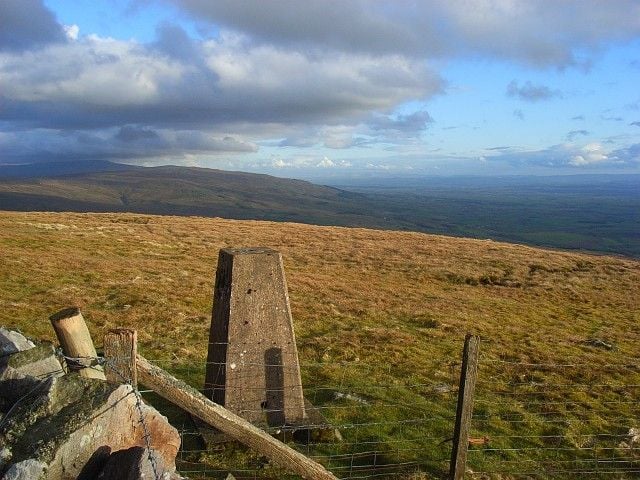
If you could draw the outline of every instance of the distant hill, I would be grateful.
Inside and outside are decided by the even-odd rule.
[[[318,224],[372,226],[389,228],[397,225],[369,213],[369,203],[366,195],[313,184],[305,181],[279,178],[267,175],[224,171],[204,168],[169,166],[153,167],[135,167],[106,162],[92,162],[85,164],[69,162],[62,164],[48,164],[0,168],[0,209],[22,211],[129,212],[180,215],[191,215],[245,219],[287,220]]]
[[[140,167],[116,163],[108,161],[94,160],[95,161],[73,161],[51,162],[45,162],[16,165],[0,165],[0,179],[21,178],[57,177],[75,174],[89,173],[130,170],[142,168]]]
[[[99,161],[87,162],[69,162],[0,167],[0,210],[30,211],[121,212],[284,221],[333,226],[349,226],[436,233],[461,237],[484,238],[564,249],[594,251],[640,257],[640,176],[609,175],[603,176],[468,178],[432,178],[397,181],[391,179],[380,185],[352,185],[323,186],[304,181],[257,174],[180,166],[138,167]]]

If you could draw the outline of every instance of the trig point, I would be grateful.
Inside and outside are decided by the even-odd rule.
[[[273,426],[304,424],[306,416],[299,365],[287,288],[281,254],[269,248],[239,248],[220,250],[216,276],[205,385],[205,394],[214,401],[255,424]]]

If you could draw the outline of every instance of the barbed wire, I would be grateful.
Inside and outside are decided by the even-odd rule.
[[[164,472],[160,472],[157,463],[151,441],[151,434],[145,419],[143,399],[135,384],[134,386],[129,375],[124,374],[118,367],[117,358],[109,359],[100,356],[92,357],[72,357],[65,355],[61,349],[57,349],[57,355],[64,360],[67,365],[76,368],[91,368],[95,370],[102,371],[106,365],[120,378],[122,384],[128,385],[135,397],[135,407],[139,417],[138,421],[144,431],[142,437],[144,441],[148,460],[151,466],[155,480],[162,480]],[[85,364],[90,361],[89,365]]]
[[[640,419],[637,400],[629,398],[640,386],[638,366],[625,361],[619,363],[521,362],[481,358],[471,432],[487,443],[469,448],[469,468],[476,474],[506,474],[515,476],[592,475],[633,475],[640,471],[640,450],[625,431]],[[315,460],[325,464],[339,479],[400,478],[411,470],[444,472],[448,467],[458,386],[454,374],[459,371],[459,362],[439,362],[439,369],[452,373],[446,381],[427,381],[419,375],[397,377],[390,367],[377,368],[362,362],[337,360],[299,364],[304,377],[312,374],[316,382],[298,382],[266,388],[259,385],[244,388],[245,393],[267,392],[285,396],[292,390],[303,390],[305,397],[314,399],[314,410],[328,416],[326,422],[307,421],[297,425],[269,425],[264,430],[275,435],[292,435],[301,430],[336,430],[348,435],[344,439],[295,441],[294,446]],[[197,427],[187,428],[184,421],[179,431],[182,442],[177,459],[183,474],[213,475],[232,471],[260,477],[269,471],[260,466],[213,466],[206,457],[215,453],[216,449],[184,447],[193,439],[201,442],[202,433]],[[233,374],[228,370],[233,362],[208,362],[186,365],[183,359],[152,359],[188,379],[202,378],[206,367],[224,369],[237,381],[249,385],[261,368],[285,371],[288,367],[278,362],[236,362]],[[156,480],[162,479],[154,454],[151,433],[145,421],[143,397],[154,392],[132,387],[147,454]],[[127,384],[132,384],[118,369],[119,358],[62,356],[69,368],[109,368]],[[240,413],[286,413],[286,408],[257,408],[241,408]],[[535,372],[550,376],[524,381],[511,375],[510,368],[528,375]],[[577,377],[567,373],[548,372],[600,367],[586,377]],[[614,380],[598,381],[597,376],[606,376],[612,370],[623,371]],[[594,414],[588,410],[594,406],[615,407],[610,415],[601,409]],[[525,431],[538,424],[558,431]],[[212,388],[226,388],[228,384],[218,381]],[[602,431],[616,425],[616,431]],[[252,371],[242,373],[243,366]],[[619,442],[630,442],[623,448]],[[595,379],[590,384],[584,378]]]

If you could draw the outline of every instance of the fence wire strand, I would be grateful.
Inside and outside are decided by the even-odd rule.
[[[640,467],[636,447],[622,448],[619,443],[629,440],[627,428],[609,433],[604,429],[613,424],[628,425],[639,419],[635,396],[640,385],[639,368],[624,358],[620,364],[609,363],[505,361],[481,355],[472,426],[471,439],[486,439],[487,445],[470,444],[468,462],[472,477],[486,475],[508,475],[514,478],[530,476],[541,477],[633,475]],[[271,393],[286,395],[288,390],[302,387],[306,398],[311,399],[315,409],[330,420],[298,426],[309,429],[335,429],[346,437],[340,441],[308,441],[296,445],[293,435],[299,428],[285,424],[265,427],[268,432],[277,435],[288,434],[293,446],[326,466],[340,479],[393,478],[428,478],[445,476],[448,468],[458,389],[459,362],[448,362],[434,368],[450,373],[445,382],[396,376],[390,367],[379,368],[359,362],[323,362],[300,363],[303,379],[302,385],[288,385],[270,389]],[[246,373],[235,363],[234,379],[244,381],[258,370],[282,366],[277,364],[251,362],[242,365]],[[230,470],[258,478],[269,477],[268,468],[226,467]],[[592,370],[597,364],[601,374],[620,373],[614,378],[579,377],[580,372]],[[214,469],[204,461],[200,465],[202,478],[225,471],[224,465]],[[183,369],[180,373],[191,378],[203,374],[205,366],[194,369]],[[182,438],[198,438],[199,432],[182,429]],[[265,391],[263,386],[245,388],[248,394]],[[192,455],[207,456],[207,449],[192,450]],[[255,415],[261,408],[245,408],[243,413]],[[599,416],[595,419],[590,410],[593,405],[599,406]],[[613,408],[616,412],[604,419],[602,413]],[[231,366],[221,362],[208,362],[215,367]],[[170,369],[176,362],[168,359],[164,364]],[[276,407],[268,413],[285,413]],[[402,398],[411,394],[412,402]]]
[[[481,353],[476,388],[468,457],[469,477],[495,476],[553,478],[575,477],[634,478],[640,471],[640,402],[636,399],[640,382],[640,369],[625,357],[620,364],[605,363],[601,365],[585,362],[541,362],[501,360]],[[359,362],[312,362],[301,364],[303,383],[267,388],[269,394],[286,396],[289,390],[303,389],[305,398],[311,400],[315,417],[294,425],[285,422],[264,425],[264,429],[325,466],[340,479],[428,478],[446,475],[448,469],[458,390],[457,377],[460,365],[456,362],[443,363],[436,368],[451,374],[441,382],[417,377],[398,378],[390,366],[379,368]],[[203,439],[203,427],[175,406],[170,406],[151,391],[133,388],[147,454],[156,480],[163,478],[152,451],[152,441],[143,411],[143,403],[150,403],[166,414],[178,429],[182,442],[177,458],[178,471],[195,479],[222,478],[230,472],[243,478],[298,478],[272,466],[267,460],[227,441],[207,444]],[[186,365],[179,359],[154,359],[156,363],[198,387],[202,386],[206,364]],[[118,359],[62,357],[71,368],[101,368],[106,364],[127,383],[124,375],[117,370]],[[286,414],[286,408],[259,407],[240,409],[243,414]],[[241,367],[264,369],[283,367],[279,364],[252,362]],[[16,404],[23,402],[48,380],[46,376]],[[266,390],[257,385],[244,391],[249,397]],[[237,371],[236,379],[247,381],[255,373]],[[0,421],[0,426],[13,415],[10,410]],[[217,367],[230,365],[208,362]]]
[[[478,476],[492,476],[560,478],[597,477],[634,478],[640,469],[640,403],[638,399],[638,388],[640,384],[640,368],[636,358],[620,356],[620,363],[583,361],[574,359],[555,362],[550,360],[536,361],[503,359],[486,353],[480,359],[472,428],[472,435],[489,439],[487,445],[470,448],[468,466]]]

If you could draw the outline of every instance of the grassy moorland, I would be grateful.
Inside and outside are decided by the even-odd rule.
[[[61,307],[80,305],[98,345],[106,330],[115,326],[137,328],[142,353],[165,364],[194,384],[201,382],[208,338],[213,280],[219,247],[269,246],[283,253],[306,391],[317,405],[327,406],[326,415],[334,424],[367,424],[372,427],[344,429],[344,444],[317,448],[331,457],[346,448],[371,449],[374,442],[382,460],[419,462],[430,477],[443,476],[455,404],[453,392],[464,334],[470,331],[483,337],[474,435],[491,437],[491,449],[469,458],[473,471],[503,471],[506,465],[540,472],[549,464],[592,469],[593,454],[613,459],[610,465],[638,466],[638,451],[621,450],[616,443],[598,443],[599,434],[621,437],[631,427],[640,427],[638,349],[640,335],[640,261],[554,251],[504,243],[412,233],[270,222],[123,214],[31,213],[0,212],[0,323],[39,338],[54,339],[47,317]],[[401,423],[406,419],[434,419],[428,426]],[[401,441],[411,446],[390,454]],[[335,391],[315,389],[319,385],[331,386]],[[353,396],[338,398],[337,390]]]

